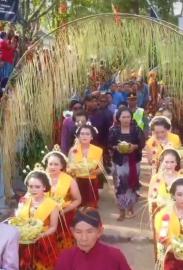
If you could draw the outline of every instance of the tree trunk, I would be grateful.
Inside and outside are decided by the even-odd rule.
[[[26,44],[27,42],[27,34],[29,27],[28,28],[26,24],[23,24],[22,27],[22,34],[20,40],[20,57],[24,54],[27,48]]]
[[[139,9],[140,5],[139,4],[139,0],[134,0],[132,1],[133,9],[135,14],[139,14]]]

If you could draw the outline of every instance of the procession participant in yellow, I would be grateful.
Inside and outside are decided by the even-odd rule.
[[[173,200],[172,206],[165,207],[156,215],[155,220],[155,226],[157,239],[157,243],[159,254],[160,259],[167,255],[164,259],[164,270],[183,270],[183,257],[181,245],[183,245],[183,178],[177,178],[171,186],[170,190]]]
[[[49,193],[49,196],[56,201],[59,207],[59,223],[57,231],[57,238],[59,246],[59,249],[63,249],[69,247],[73,245],[73,238],[70,231],[70,226],[72,222],[73,217],[77,208],[81,203],[81,197],[77,183],[72,177],[65,172],[66,168],[67,161],[67,157],[59,150],[59,146],[56,145],[53,151],[49,152],[43,159],[43,163],[45,164],[47,173],[48,173],[51,179],[51,185],[52,183],[51,189]]]
[[[146,143],[146,147],[149,163],[152,164],[152,169],[153,173],[156,173],[157,171],[158,159],[161,153],[164,149],[168,147],[172,147],[178,150],[181,146],[181,142],[179,136],[175,134],[170,132],[171,126],[171,121],[167,118],[163,116],[157,116],[152,119],[150,126],[152,131],[152,136],[148,139]]]
[[[96,132],[95,128],[88,124],[82,126],[77,130],[76,135],[78,140],[74,146],[70,149],[69,154],[68,170],[75,176],[78,184],[81,195],[82,201],[82,206],[90,206],[97,207],[99,198],[98,193],[98,175],[101,174],[102,162],[102,154],[103,152],[101,148],[91,144],[91,142]]]
[[[45,193],[49,191],[51,187],[50,180],[47,174],[42,171],[36,170],[30,172],[25,179],[25,184],[27,187],[29,195],[28,198],[24,197],[24,201],[21,201],[18,208],[16,212],[16,216],[24,220],[29,220],[34,219],[42,221],[44,225],[44,229],[35,244],[25,245],[20,244],[20,270],[27,270],[31,269],[42,270],[49,270],[53,269],[58,254],[56,241],[55,234],[54,234],[57,228],[58,220],[58,210],[57,205],[52,199],[47,197]]]
[[[180,168],[181,158],[177,150],[172,148],[166,148],[161,154],[159,160],[159,166],[158,173],[152,176],[149,186],[148,200],[149,202],[150,209],[154,208],[154,210],[156,210],[155,208],[159,207],[166,206],[171,199],[170,191],[170,187],[172,183],[179,175],[181,173]]]

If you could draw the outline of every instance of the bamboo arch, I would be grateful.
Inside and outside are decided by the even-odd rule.
[[[181,99],[183,95],[183,35],[176,27],[164,22],[156,21],[146,17],[127,14],[121,14],[121,21],[116,25],[113,14],[100,14],[92,16],[79,19],[62,26],[48,35],[55,37],[54,44],[49,44],[49,48],[45,49],[43,42],[47,36],[39,40],[32,48],[32,54],[30,58],[30,51],[25,53],[15,69],[11,82],[11,85],[13,80],[13,90],[6,93],[2,101],[0,112],[1,120],[1,139],[0,143],[2,151],[3,161],[3,168],[6,198],[11,196],[11,191],[12,183],[19,165],[16,160],[16,155],[18,151],[21,157],[22,149],[20,145],[24,144],[31,145],[30,135],[34,141],[35,130],[39,131],[42,135],[46,144],[50,145],[54,142],[52,134],[55,114],[60,112],[68,102],[69,99],[75,92],[82,93],[85,84],[87,86],[87,75],[91,63],[91,59],[104,59],[107,67],[113,70],[139,69],[140,65],[145,71],[158,66],[159,76],[166,83],[171,91],[171,94],[176,96],[180,101],[181,106],[183,102]],[[180,120],[181,107],[177,108],[177,116]]]

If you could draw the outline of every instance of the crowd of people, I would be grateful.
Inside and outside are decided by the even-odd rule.
[[[41,220],[45,228],[35,243],[20,243],[19,250],[19,266],[6,265],[6,253],[2,252],[0,262],[3,269],[18,269],[22,270],[35,269],[39,270],[100,269],[127,270],[131,269],[122,253],[117,249],[106,245],[100,242],[100,238],[103,232],[102,222],[98,211],[99,203],[99,190],[105,181],[105,176],[110,173],[113,177],[116,199],[119,211],[118,221],[123,225],[122,220],[132,218],[136,215],[134,206],[138,202],[141,185],[139,179],[142,156],[145,150],[149,163],[152,167],[152,177],[149,181],[149,188],[148,197],[151,227],[154,235],[156,261],[164,265],[162,269],[169,270],[183,270],[183,262],[170,247],[175,237],[180,238],[183,231],[183,178],[181,174],[181,158],[178,151],[181,147],[181,141],[178,134],[173,133],[174,128],[172,119],[173,115],[171,110],[167,107],[159,108],[164,97],[160,90],[162,86],[157,87],[158,83],[150,79],[147,85],[141,76],[134,76],[128,81],[119,83],[114,80],[104,81],[98,85],[90,85],[82,97],[72,97],[68,111],[64,111],[61,127],[60,140],[61,149],[57,144],[54,149],[46,154],[42,161],[43,167],[36,166],[34,170],[28,173],[24,182],[28,190],[20,201],[16,213],[17,218],[25,220],[32,218]],[[14,252],[12,256],[18,256]],[[14,259],[15,264],[18,259]]]
[[[13,69],[17,62],[20,57],[19,54],[19,45],[20,41],[19,39],[19,35],[16,31],[15,26],[11,24],[10,23],[6,32],[3,28],[0,32],[0,97],[2,96],[6,86],[8,80],[13,70]]]

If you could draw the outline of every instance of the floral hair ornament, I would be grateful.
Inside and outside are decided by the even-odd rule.
[[[92,126],[92,124],[89,120],[88,122],[87,120],[86,125],[92,127],[96,134],[98,134],[99,133],[97,128]]]
[[[30,177],[34,172],[38,172],[43,174],[46,175],[49,181],[50,187],[52,184],[52,183],[51,179],[44,169],[42,165],[39,163],[35,163],[33,170],[30,171],[30,166],[28,165],[27,164],[26,169],[22,170],[24,171],[22,172],[26,174],[27,172],[27,176],[25,177],[24,184],[27,185],[27,182]],[[28,171],[29,169],[29,173]]]
[[[53,154],[57,154],[61,156],[65,161],[67,164],[68,160],[68,159],[65,154],[61,152],[60,146],[57,144],[55,144],[52,150],[53,151],[48,152],[44,157],[43,156],[42,163],[45,165],[48,158]]]
[[[99,133],[97,128],[92,126],[92,123],[89,121],[88,120],[84,126],[84,127],[88,127],[87,126],[92,128],[97,135]],[[77,128],[76,133],[77,134],[82,127],[83,126],[81,126]]]
[[[161,115],[159,116],[157,116],[153,117],[153,118],[149,124],[149,125],[151,129],[152,125],[157,121],[155,120],[159,120],[164,119],[171,127],[171,120],[165,116]]]

